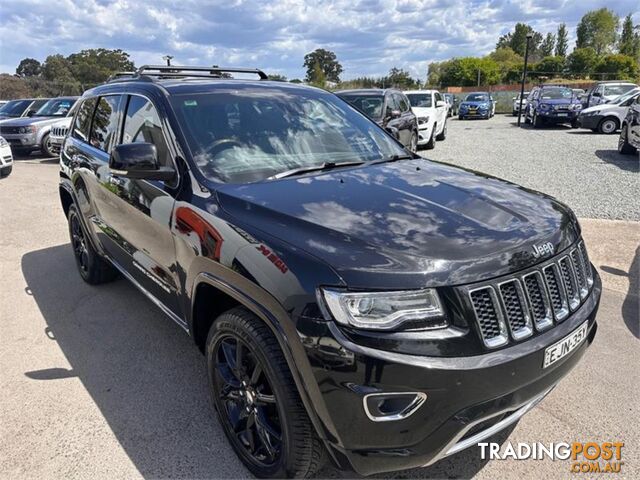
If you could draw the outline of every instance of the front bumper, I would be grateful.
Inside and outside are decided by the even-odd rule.
[[[60,153],[65,137],[55,137],[50,135],[49,139],[51,152],[56,154]]]
[[[12,147],[17,148],[38,148],[37,133],[27,133],[25,134],[4,134],[2,135]]]
[[[602,117],[603,119],[602,115],[579,115],[578,120],[580,127],[588,129],[597,129]]]
[[[548,123],[564,123],[571,122],[577,119],[579,115],[579,111],[569,111],[541,110],[537,110],[538,116],[543,119]]]
[[[434,123],[430,122],[425,125],[419,125],[418,135],[418,145],[420,146],[424,145],[428,143],[431,137],[434,125]]]
[[[458,115],[463,118],[465,119],[470,118],[481,118],[485,119],[490,117],[490,110],[472,110],[468,109],[466,110],[460,110]]]
[[[340,354],[333,356],[341,361],[312,362],[315,375],[336,434],[327,443],[340,467],[365,475],[430,465],[445,457],[471,446],[515,422],[545,396],[578,363],[593,340],[597,329],[596,317],[601,291],[601,281],[595,274],[592,292],[579,309],[566,319],[545,332],[507,348],[480,355],[465,357],[427,357],[383,351],[353,343],[337,325],[330,323],[327,327]],[[373,422],[363,409],[364,396],[374,392],[423,392],[427,400],[408,417],[395,421]],[[588,325],[587,339],[567,356],[546,368],[542,368],[545,349],[581,326],[586,321]]]

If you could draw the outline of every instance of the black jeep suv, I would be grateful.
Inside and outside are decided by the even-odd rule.
[[[259,477],[309,476],[327,456],[339,467],[366,475],[429,464],[475,444],[518,420],[539,401],[577,364],[594,338],[601,283],[589,260],[574,213],[553,198],[486,175],[431,161],[410,154],[389,133],[337,96],[311,87],[268,81],[260,70],[256,80],[237,79],[250,70],[148,66],[84,93],[61,153],[60,195],[80,276],[92,285],[123,275],[191,336],[206,358],[212,401],[228,439],[249,470]]]

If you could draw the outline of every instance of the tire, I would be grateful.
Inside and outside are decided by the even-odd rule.
[[[574,129],[579,128],[579,124],[577,119],[575,119],[570,122],[571,129],[572,128]]]
[[[463,120],[463,116],[462,115],[458,115],[458,120]]]
[[[436,136],[436,140],[439,141],[443,141],[446,139],[447,131],[447,121],[445,118],[445,120],[442,132],[438,135]]]
[[[47,157],[53,157],[55,156],[52,150],[52,147],[50,143],[50,136],[47,132],[42,139],[40,148],[43,155]]]
[[[410,141],[409,148],[412,153],[416,153],[418,149],[418,134],[414,131],[412,134]]]
[[[8,165],[10,166],[3,168],[5,169],[0,169],[0,178],[2,178],[6,177],[10,175],[12,171],[13,165]]]
[[[542,119],[539,118],[537,114],[538,113],[534,111],[533,115],[532,122],[534,128],[538,128],[542,126]]]
[[[438,124],[434,124],[431,135],[428,142],[425,144],[425,148],[428,149],[434,149],[435,147],[435,132],[437,125]]]
[[[68,221],[71,244],[79,273],[83,280],[89,284],[96,285],[109,282],[113,280],[117,277],[117,270],[98,254],[94,249],[86,234],[84,227],[80,219],[79,213],[75,205],[71,205],[68,212]]]
[[[618,153],[625,155],[631,155],[636,153],[637,149],[632,145],[628,141],[627,134],[628,136],[628,126],[624,125],[623,124],[620,134],[618,142]]]
[[[324,461],[324,448],[316,434],[304,407],[280,346],[268,326],[247,310],[240,307],[225,312],[216,319],[209,331],[206,348],[206,356],[211,398],[226,436],[242,462],[257,478],[305,478],[314,474]]]
[[[598,131],[602,134],[614,134],[618,130],[619,124],[618,120],[614,117],[606,117],[602,119],[598,125]]]
[[[512,111],[512,116],[517,116],[518,114],[519,113],[515,110]]]

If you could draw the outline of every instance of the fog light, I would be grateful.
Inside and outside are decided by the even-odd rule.
[[[366,395],[363,399],[363,404],[365,412],[370,420],[377,422],[386,421],[394,421],[404,419],[411,415],[426,401],[427,395],[422,392],[393,392],[391,393],[374,393]]]

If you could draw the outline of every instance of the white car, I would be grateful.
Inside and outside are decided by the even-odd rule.
[[[418,147],[423,146],[430,149],[435,148],[435,141],[445,140],[447,132],[447,116],[449,107],[442,94],[436,90],[416,90],[412,91],[405,91],[404,94],[408,97],[413,111],[417,118],[419,132]]]
[[[73,117],[69,116],[51,126],[49,137],[50,151],[55,155],[59,155],[65,138],[66,138],[69,128],[70,128]]]
[[[4,138],[0,136],[0,177],[4,177],[7,176],[11,173],[13,165],[13,157],[11,148],[8,142]]]
[[[582,110],[578,118],[578,122],[581,127],[590,129],[595,132],[606,134],[614,134],[620,127],[629,107],[640,94],[640,88],[635,88],[620,96],[608,103],[596,105]]]
[[[517,116],[519,111],[520,105],[520,94],[518,93],[517,97],[513,97],[513,99],[512,112],[513,116]],[[529,91],[525,91],[523,96],[522,105],[523,113],[526,109],[527,101],[527,96],[528,98],[530,92]],[[495,114],[495,109],[494,112]]]
[[[587,91],[582,98],[583,106],[584,108],[588,108],[597,105],[606,103],[615,99],[633,89],[638,88],[638,85],[630,82],[612,81],[606,81],[604,82],[598,82]]]

